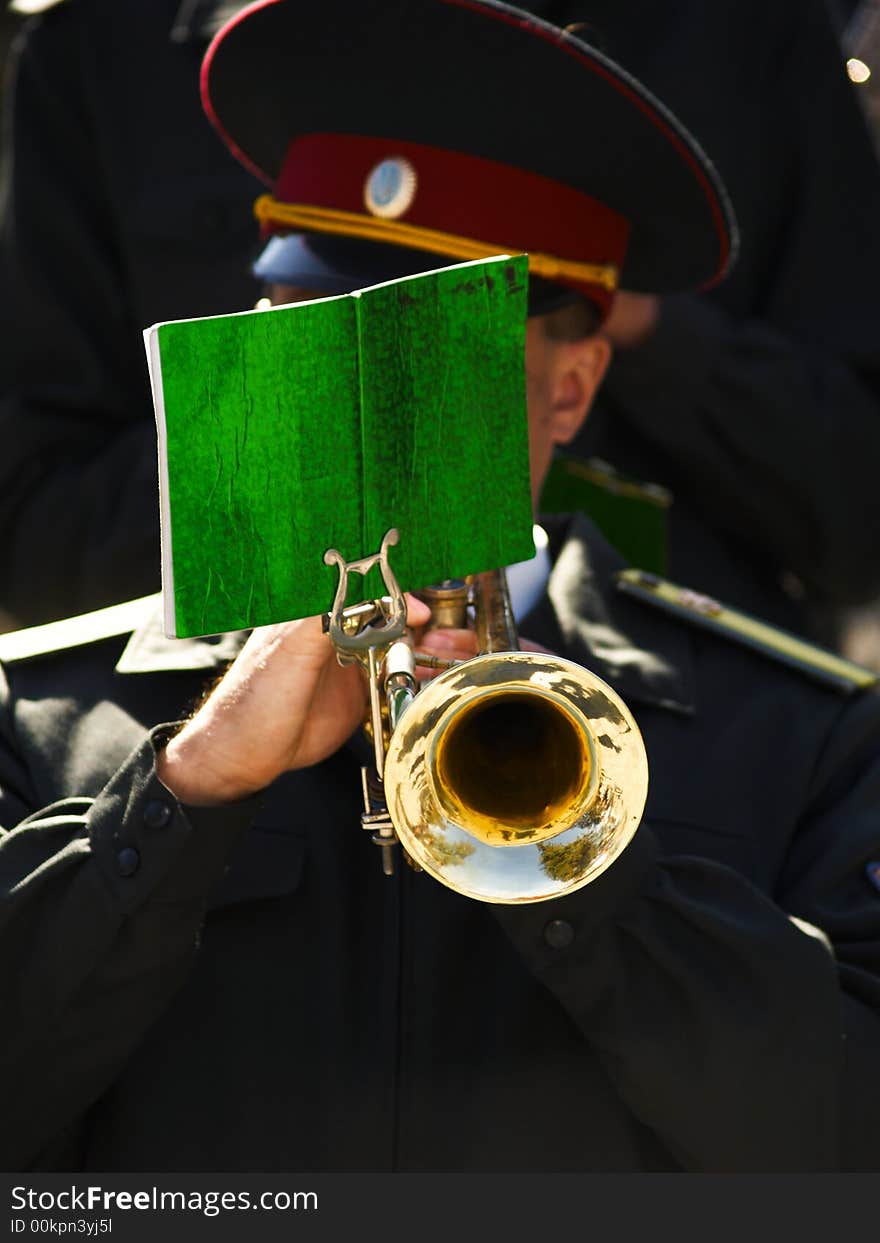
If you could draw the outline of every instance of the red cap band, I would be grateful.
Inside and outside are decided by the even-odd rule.
[[[567,261],[622,267],[629,231],[628,222],[615,211],[586,194],[548,178],[514,167],[477,157],[415,143],[342,134],[312,134],[299,136],[290,143],[274,194],[282,202],[392,218],[414,226],[491,242],[502,251],[543,252]],[[386,208],[374,201],[368,190],[378,165],[395,160],[407,165],[408,182],[396,208],[394,200]],[[583,287],[584,292],[604,303],[611,299],[607,290]],[[285,231],[284,226],[268,224],[266,233]],[[563,281],[581,288],[581,282]]]

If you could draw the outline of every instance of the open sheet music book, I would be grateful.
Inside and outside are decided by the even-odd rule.
[[[397,526],[401,539],[391,555],[392,567],[403,590],[525,559],[533,554],[524,371],[527,259],[507,256],[449,267],[335,297],[236,314],[156,324],[144,332],[158,429],[163,590],[166,634],[181,637],[211,634],[317,614],[330,608],[336,573],[322,562],[325,549],[335,547],[347,561],[376,552],[387,529]],[[366,581],[365,596],[384,593],[381,581]]]

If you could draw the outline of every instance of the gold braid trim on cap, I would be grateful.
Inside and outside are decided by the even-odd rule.
[[[426,250],[451,257],[466,260],[486,258],[496,255],[521,253],[521,248],[496,245],[390,219],[374,217],[335,209],[285,203],[264,194],[255,201],[254,215],[261,222],[397,245],[413,249]],[[536,252],[528,252],[528,267],[536,276],[555,281],[571,280],[598,286],[612,293],[618,287],[619,269],[613,264],[600,265],[561,259],[552,255]]]

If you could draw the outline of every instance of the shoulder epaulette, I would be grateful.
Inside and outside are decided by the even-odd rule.
[[[107,639],[131,632],[144,622],[157,605],[158,595],[151,595],[73,617],[0,635],[0,661],[9,664]]]
[[[766,656],[796,669],[812,679],[846,694],[874,685],[880,680],[879,674],[749,615],[727,607],[708,596],[676,585],[641,570],[628,569],[615,574],[617,588],[630,596],[675,616],[683,621],[750,648]]]
[[[642,501],[663,509],[668,509],[672,503],[672,493],[665,487],[655,483],[645,482],[619,472],[615,467],[598,458],[592,458],[583,460],[571,457],[559,457],[559,462],[568,474],[581,478],[608,492],[621,496]]]
[[[64,2],[64,0],[11,0],[8,6],[10,11],[27,16],[39,14]]]

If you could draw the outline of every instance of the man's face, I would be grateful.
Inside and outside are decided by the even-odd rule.
[[[526,333],[525,366],[531,487],[533,507],[537,511],[541,491],[556,447],[559,442],[555,409],[554,378],[556,371],[555,344],[547,337],[543,321],[539,316],[527,320]]]
[[[525,367],[531,487],[533,506],[536,510],[555,447],[571,441],[584,421],[609,361],[610,350],[604,337],[592,336],[573,341],[552,340],[547,333],[544,316],[529,317],[526,328]],[[306,301],[326,296],[321,293],[292,286],[275,284],[271,289],[270,302],[275,305]]]

